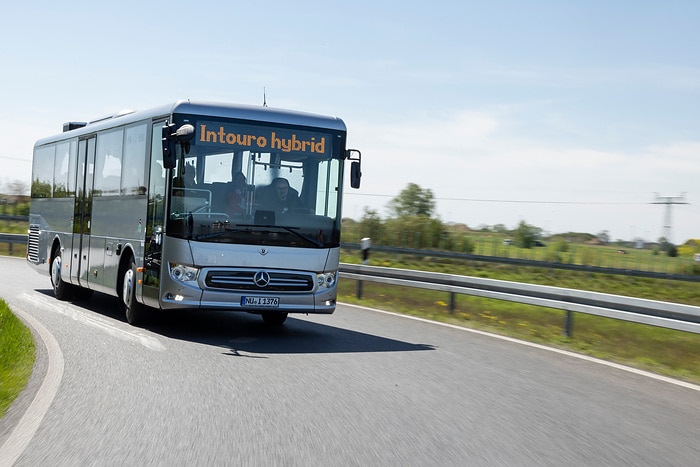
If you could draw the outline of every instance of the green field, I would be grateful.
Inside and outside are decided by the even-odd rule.
[[[389,286],[368,282],[363,283],[362,299],[357,298],[357,281],[340,279],[339,301],[363,305],[492,332],[585,354],[700,384],[700,334],[672,330],[583,314],[575,314],[572,337],[567,337],[564,331],[565,315],[564,311],[464,295],[457,295],[454,311],[450,313],[448,293],[407,287]],[[602,292],[700,306],[700,287],[699,283],[578,272],[450,260],[438,258],[420,258],[409,255],[392,255],[372,254],[370,265],[424,270]],[[348,263],[360,263],[358,251],[344,251],[340,261]]]
[[[10,404],[24,387],[29,378],[34,363],[36,348],[30,331],[9,309],[4,301],[0,299],[0,418],[5,413]]]
[[[656,244],[647,244],[642,248],[636,248],[627,242],[611,242],[602,245],[590,234],[559,234],[540,240],[543,245],[530,248],[521,248],[505,241],[513,238],[507,233],[482,232],[470,230],[464,227],[452,226],[433,235],[405,230],[398,232],[380,231],[371,241],[374,246],[396,246],[411,249],[426,249],[425,245],[430,245],[427,249],[465,253],[476,255],[552,262],[599,267],[646,271],[668,274],[700,275],[700,263],[694,261],[694,253],[700,253],[700,240],[690,240],[677,247],[677,256],[671,257]],[[362,237],[371,235],[362,231],[361,226],[353,221],[345,219],[342,242],[359,244]]]

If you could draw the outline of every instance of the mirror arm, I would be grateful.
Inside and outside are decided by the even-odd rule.
[[[162,139],[163,161],[164,168],[174,168],[176,164],[176,147],[177,143],[181,144],[185,152],[189,152],[190,140],[192,140],[195,135],[195,130],[193,125],[189,124],[185,124],[176,129],[175,123],[168,123],[166,122],[162,129]]]

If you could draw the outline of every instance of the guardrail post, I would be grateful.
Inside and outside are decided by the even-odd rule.
[[[570,310],[566,310],[565,329],[565,333],[566,337],[570,338],[572,337],[573,329],[573,324],[574,312]]]
[[[363,289],[363,282],[362,280],[358,280],[357,283],[357,291],[356,295],[358,299],[362,299]]]
[[[362,262],[362,264],[366,265],[369,264],[369,252],[371,245],[371,238],[367,237],[361,239]]]
[[[454,314],[456,303],[456,296],[455,292],[450,292],[449,311],[450,314]]]

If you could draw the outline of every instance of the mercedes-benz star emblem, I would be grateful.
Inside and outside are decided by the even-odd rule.
[[[256,272],[253,278],[254,283],[260,288],[264,288],[265,287],[269,284],[270,280],[270,274],[264,271],[259,271],[257,272]]]
[[[263,255],[263,256],[267,254],[269,251],[268,249],[264,248],[260,248],[259,250],[259,254]]]

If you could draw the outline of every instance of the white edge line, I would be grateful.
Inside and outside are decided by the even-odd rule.
[[[10,466],[14,464],[27,447],[38,429],[54,398],[61,382],[64,370],[64,358],[56,339],[42,324],[30,315],[15,308],[11,308],[13,312],[22,317],[39,335],[47,349],[47,371],[43,381],[34,399],[22,417],[0,449],[0,466]]]
[[[446,327],[502,340],[535,348],[556,353],[621,370],[671,384],[700,392],[700,385],[695,384],[672,378],[616,363],[565,350],[555,348],[510,337],[474,329],[427,319],[414,316],[347,303],[342,303],[342,305],[356,308],[360,308],[371,311]]]
[[[81,313],[74,310],[70,307],[55,300],[52,301],[34,294],[24,293],[25,298],[33,303],[71,318],[74,320],[86,325],[92,326],[114,337],[124,340],[138,343],[152,350],[159,351],[163,351],[167,349],[157,338],[145,335],[133,328],[129,330],[119,328],[119,327],[109,323],[94,315]]]

